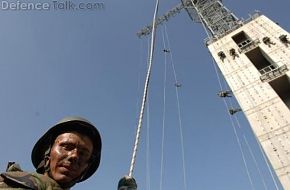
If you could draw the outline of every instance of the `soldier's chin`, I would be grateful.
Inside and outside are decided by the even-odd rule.
[[[74,181],[73,183],[74,179],[69,173],[65,172],[66,173],[56,173],[53,177],[54,180],[59,184],[63,186],[64,185],[66,185],[74,183]]]

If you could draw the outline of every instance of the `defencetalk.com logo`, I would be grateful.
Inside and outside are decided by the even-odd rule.
[[[78,3],[71,1],[59,1],[55,0],[43,2],[35,2],[19,1],[15,1],[1,0],[0,9],[0,11],[18,11],[16,10],[23,11],[34,10],[38,11],[45,10],[43,11],[54,10],[65,10],[69,11],[82,10],[104,10],[105,6],[103,2],[78,2]]]

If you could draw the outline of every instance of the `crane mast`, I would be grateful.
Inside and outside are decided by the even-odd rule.
[[[230,31],[234,30],[235,28],[239,27],[240,23],[237,17],[232,13],[218,0],[182,0],[182,3],[184,6],[191,19],[194,21],[200,20],[204,25],[212,37],[215,37],[223,35]]]

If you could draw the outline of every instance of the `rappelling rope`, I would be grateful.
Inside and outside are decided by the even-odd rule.
[[[265,182],[265,180],[263,176],[259,166],[257,162],[256,156],[254,155],[252,150],[248,142],[247,138],[243,133],[243,138],[246,145],[248,149],[253,160],[258,172],[263,184],[265,190],[269,189],[268,188]],[[234,116],[235,120],[237,125],[240,130],[242,130],[242,128],[238,118],[235,114]],[[229,99],[230,106],[233,108],[233,103],[231,99]],[[226,87],[225,81],[224,84]]]
[[[242,157],[242,158],[246,171],[251,187],[253,190],[255,189],[253,183],[249,170],[245,157],[240,140],[235,127],[233,119],[232,119],[230,114],[228,113],[232,126],[238,144]],[[202,16],[199,12],[194,3],[193,0],[191,0],[191,2],[198,15],[200,19],[205,32],[206,32],[207,36],[210,37],[210,35],[207,30],[204,21],[205,23],[205,21]],[[215,72],[218,79],[219,85],[221,90],[223,90],[222,87],[221,81],[215,64],[213,58],[212,59],[212,63],[214,67]],[[224,103],[227,109],[229,108],[227,103],[225,99],[224,98]]]
[[[148,190],[152,189],[150,187],[151,180],[150,179],[150,113],[149,115],[150,111],[150,100],[148,95],[147,100],[147,126],[146,143],[146,184],[147,190]]]
[[[155,40],[156,26],[156,16],[158,12],[159,2],[159,0],[156,0],[156,2],[153,20],[152,27],[151,41],[150,48],[149,63],[146,78],[145,83],[144,90],[141,107],[139,118],[136,135],[135,140],[132,157],[128,176],[132,177],[133,172],[135,164],[136,159],[136,155],[140,138],[142,123],[144,112],[145,105],[147,97],[149,83],[151,72],[153,57]]]
[[[275,186],[276,190],[279,190],[276,179],[275,179],[272,171],[269,165],[268,161],[260,143],[256,135],[254,135],[256,141],[258,145],[260,151],[263,157],[264,161],[266,164],[268,170],[271,176],[273,182]],[[249,145],[246,137],[244,135],[244,140],[247,146],[254,161],[258,171],[261,177],[263,185],[264,185],[265,189],[268,189],[267,184],[266,186],[264,178],[262,174],[263,173],[261,173],[257,163],[255,157],[253,153],[251,153],[251,149]],[[237,117],[238,116],[234,116],[236,120],[236,122],[239,128],[241,129],[241,126],[239,121]],[[260,111],[259,113],[258,111],[258,116],[261,117]],[[254,106],[254,105],[251,99],[252,106]],[[231,101],[230,102],[231,106],[233,105]],[[247,89],[246,88],[246,92],[249,93]]]
[[[267,159],[264,151],[259,141],[257,136],[255,134],[254,136],[256,141],[259,147],[259,149],[263,157],[264,161],[266,164],[268,170],[271,176],[273,182],[275,186],[276,190],[280,190],[279,189],[276,179],[275,180],[274,175],[269,165],[269,161]],[[258,116],[260,119],[260,121],[262,121],[262,117],[260,111],[257,111],[258,115]],[[238,119],[235,115],[235,118],[237,122],[239,128],[241,129],[241,127]],[[254,103],[252,99],[249,99],[253,107],[254,107]],[[250,93],[247,88],[245,88],[245,92],[247,92],[250,96]],[[261,176],[263,182],[264,184],[264,179],[262,175]],[[257,164],[256,166],[258,171],[259,171],[259,168]],[[233,105],[231,99],[230,102],[231,106]],[[250,150],[250,146],[248,146],[249,151]],[[247,145],[247,140],[245,141]],[[265,187],[266,189],[268,188],[266,187]],[[255,159],[254,157],[253,160]],[[263,125],[263,122],[262,123]]]
[[[242,133],[244,141],[248,149],[253,160],[258,172],[263,184],[265,190],[269,189],[268,188],[265,182],[265,180],[262,174],[258,164],[257,161],[257,160],[248,142],[247,137],[243,134]],[[242,131],[242,128],[238,118],[236,115],[232,116],[234,117],[237,125],[240,130]],[[235,107],[232,105],[234,105],[231,99],[229,99],[229,103],[231,108]],[[221,88],[224,89],[226,88]]]
[[[268,190],[268,188],[265,182],[265,180],[263,176],[259,167],[258,166],[258,165],[255,155],[254,155],[252,150],[250,146],[246,137],[244,136],[246,135],[243,135],[244,141],[245,141],[248,148],[251,156],[255,164],[259,174],[262,180],[263,185],[265,189],[266,190]]]
[[[228,115],[230,119],[232,127],[233,128],[236,139],[241,153],[243,162],[245,167],[246,171],[251,187],[253,190],[255,189],[253,183],[249,170],[245,157],[244,151],[243,151],[240,139],[237,133],[237,131],[233,120],[229,112]],[[218,70],[217,70],[213,57],[212,59],[212,63],[214,67],[215,72],[218,79],[219,84],[220,88],[221,91],[222,89],[222,87],[221,80],[218,74]],[[223,99],[223,101],[225,105],[225,106],[228,110],[229,108],[228,104],[225,99]]]
[[[178,115],[179,124],[180,136],[181,145],[182,155],[183,174],[183,176],[184,190],[187,190],[187,182],[185,160],[184,142],[183,131],[182,126],[181,113],[180,104],[178,88],[177,85],[175,89],[177,101]],[[172,52],[170,52],[170,59],[173,72],[175,81],[176,86],[178,83],[177,76],[173,60]],[[169,38],[166,27],[166,25],[164,25],[165,30],[165,34],[168,46],[170,51],[171,51],[171,48]]]
[[[164,149],[165,133],[165,129],[166,111],[166,92],[167,74],[167,53],[164,53],[164,72],[163,89],[163,112],[162,127],[162,131],[161,148],[161,152],[160,169],[160,182],[159,186],[160,190],[162,190],[163,184],[163,173],[164,155]],[[164,34],[164,32],[162,29],[162,36],[163,44],[163,48],[166,49]]]
[[[279,189],[276,179],[275,179],[272,171],[270,167],[268,162],[269,162],[266,157],[264,150],[263,150],[261,145],[259,141],[257,136],[255,134],[254,136],[256,141],[259,147],[261,153],[266,164],[268,170],[271,176],[273,182],[275,186],[276,190],[280,190]],[[262,115],[261,114],[259,110],[257,112],[259,120],[260,120],[262,125],[263,125]],[[249,99],[253,107],[254,107],[254,103],[252,99]],[[245,90],[249,95],[250,93],[246,87],[246,90]],[[238,119],[237,122],[239,125]]]

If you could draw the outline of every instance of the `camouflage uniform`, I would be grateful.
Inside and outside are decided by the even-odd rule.
[[[49,177],[41,174],[35,173],[31,173],[16,171],[12,172],[6,172],[1,174],[0,179],[0,189],[12,190],[14,189],[25,190],[23,189],[42,190],[66,190],[62,188],[61,188],[58,183]]]
[[[7,167],[6,172],[0,174],[0,189],[12,190],[13,189],[23,189],[44,190],[66,190],[62,188],[61,188],[58,183],[49,177],[42,174],[36,173],[30,173],[22,171],[22,170],[19,165],[13,162],[9,162]]]

